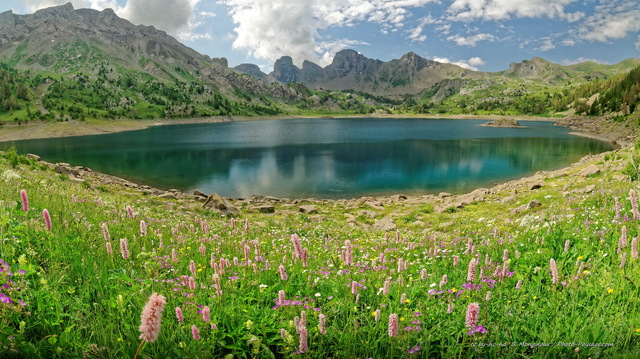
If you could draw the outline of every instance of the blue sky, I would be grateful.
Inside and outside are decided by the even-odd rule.
[[[309,60],[324,66],[330,63],[335,53],[344,48],[354,49],[368,57],[387,61],[412,51],[423,57],[482,71],[500,71],[508,68],[509,64],[538,56],[560,64],[570,64],[588,60],[610,64],[632,57],[640,58],[640,1],[635,0],[323,0],[71,0],[75,8],[114,9],[117,14],[136,24],[152,25],[167,32],[195,50],[213,57],[226,57],[231,67],[246,62],[257,64],[266,72],[270,72],[274,61],[285,54],[291,56],[296,64]],[[31,13],[45,7],[63,4],[69,0],[0,0],[0,11],[12,10],[19,14]]]

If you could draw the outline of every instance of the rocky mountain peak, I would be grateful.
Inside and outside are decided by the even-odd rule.
[[[91,77],[105,71],[112,77],[120,76],[127,77],[134,73],[145,73],[161,80],[191,79],[195,77],[207,83],[215,84],[216,91],[232,94],[238,88],[247,93],[259,93],[287,99],[296,98],[300,94],[285,86],[266,86],[264,82],[244,76],[239,76],[238,72],[228,68],[227,60],[223,58],[213,58],[201,54],[184,45],[168,34],[151,26],[135,25],[119,16],[111,9],[100,11],[92,9],[74,9],[71,3],[40,10],[33,14],[17,15],[9,11],[0,14],[0,61],[14,62],[17,67],[62,74],[81,72]],[[256,68],[249,66],[247,71],[260,72]]]
[[[406,63],[408,68],[412,70],[413,72],[417,72],[427,67],[434,65],[435,63],[434,61],[428,60],[420,56],[413,52],[409,52],[401,57],[400,61]]]
[[[297,82],[299,78],[300,69],[293,64],[293,59],[289,56],[283,56],[274,63],[274,69],[272,74],[275,79],[280,82],[285,83]]]
[[[248,63],[244,63],[234,67],[234,69],[238,71],[243,73],[248,74],[261,80],[265,82],[270,82],[269,79],[268,75],[262,72],[258,65]]]
[[[34,18],[39,20],[56,19],[64,18],[65,19],[71,19],[76,17],[75,10],[71,2],[65,3],[67,4],[47,8],[38,10],[34,14]]]
[[[367,59],[362,55],[354,50],[346,49],[340,51],[335,55],[333,60],[331,66],[338,68],[347,70],[355,67],[360,62]]]

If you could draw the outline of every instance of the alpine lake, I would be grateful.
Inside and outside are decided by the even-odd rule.
[[[613,150],[613,144],[588,138],[571,135],[569,129],[558,127],[547,121],[524,121],[521,128],[497,128],[480,126],[488,120],[470,120],[395,118],[309,118],[156,126],[141,130],[101,135],[17,141],[12,143],[20,153],[35,153],[50,162],[65,162],[124,178],[138,183],[166,189],[177,189],[188,192],[196,189],[206,193],[215,192],[225,197],[240,198],[255,194],[286,198],[317,198],[336,199],[397,194],[413,195],[443,192],[461,193],[530,175],[538,171],[558,169],[575,162],[583,156]]]

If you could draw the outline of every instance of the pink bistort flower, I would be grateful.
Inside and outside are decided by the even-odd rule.
[[[44,209],[43,212],[43,216],[45,224],[46,229],[50,232],[52,228],[51,219],[49,212],[47,209]]]
[[[202,318],[204,322],[210,322],[211,319],[210,314],[210,308],[207,306],[205,306],[202,310]]]
[[[475,280],[476,274],[476,265],[477,263],[474,257],[469,263],[468,268],[467,276],[467,280],[468,282],[472,282]]]
[[[29,207],[27,195],[25,190],[23,189],[21,189],[20,193],[22,205],[22,209],[24,213],[28,212]]]
[[[184,319],[184,316],[181,308],[180,307],[176,307],[175,310],[177,320],[181,323],[183,323]]]
[[[121,238],[120,240],[120,244],[121,254],[123,258],[123,259],[128,260],[129,258],[128,242],[126,238]]]
[[[558,282],[558,272],[556,262],[552,257],[550,260],[550,267],[552,278],[552,282],[553,284],[557,284]]]
[[[141,323],[139,330],[141,333],[140,338],[147,342],[153,342],[157,340],[161,327],[162,312],[166,303],[165,297],[156,293],[153,293],[142,311],[141,319]]]
[[[392,337],[396,337],[398,334],[398,315],[394,313],[389,315],[388,334],[388,335]]]
[[[478,325],[477,324],[479,319],[479,312],[480,308],[479,304],[474,302],[469,304],[467,309],[465,321],[465,326],[469,328],[473,328]]]
[[[194,325],[191,326],[192,335],[194,340],[200,340],[200,333],[198,328]]]

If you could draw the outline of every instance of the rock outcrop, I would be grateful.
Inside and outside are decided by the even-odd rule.
[[[490,127],[507,128],[524,128],[519,122],[518,120],[510,119],[499,119],[497,120],[493,120],[486,123],[480,126]]]
[[[236,216],[240,214],[238,209],[228,200],[215,193],[213,193],[208,197],[207,201],[203,204],[203,208],[209,208],[216,212],[229,216]]]
[[[368,58],[354,50],[347,49],[337,52],[330,66],[322,67],[309,61],[304,61],[301,68],[295,65],[293,59],[285,55],[275,62],[273,71],[269,76],[281,83],[299,82],[309,87],[342,90],[350,89],[384,95],[417,94],[445,79],[460,77],[486,77],[486,74],[469,71],[455,65],[441,63],[423,58],[411,51],[400,58],[386,62]],[[258,78],[265,78],[266,74],[258,74]]]

